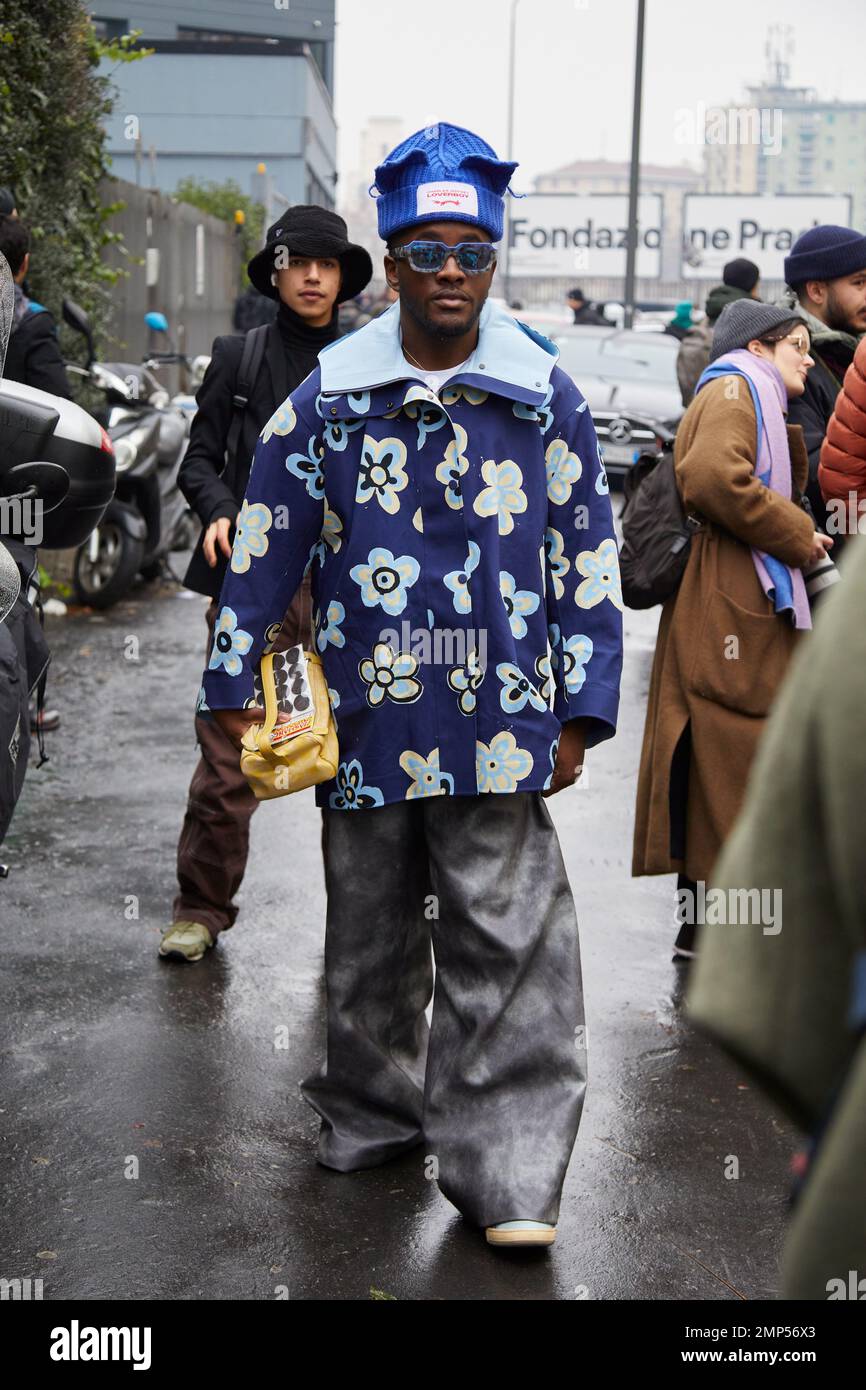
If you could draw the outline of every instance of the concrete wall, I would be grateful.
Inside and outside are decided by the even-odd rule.
[[[113,179],[105,181],[100,191],[105,204],[123,200],[127,206],[110,220],[109,229],[123,233],[125,254],[110,246],[103,257],[111,267],[122,267],[129,272],[114,288],[114,311],[109,338],[100,355],[106,360],[140,361],[146,351],[169,348],[164,335],[152,334],[143,321],[148,309],[160,309],[169,319],[173,344],[192,355],[209,352],[214,337],[231,331],[231,313],[234,302],[238,253],[233,227],[190,206],[174,202],[170,197]],[[41,551],[39,559],[56,585],[70,585],[75,550]],[[147,286],[146,262],[148,245],[159,251],[158,284]],[[158,377],[172,394],[182,384],[177,367],[159,369]]]
[[[126,207],[111,220],[110,227],[124,236],[125,254],[110,246],[104,256],[108,264],[125,268],[130,274],[118,282],[114,291],[114,311],[109,352],[125,360],[139,361],[145,351],[168,346],[160,335],[151,335],[143,320],[148,309],[158,309],[167,315],[174,344],[190,354],[209,353],[214,336],[231,331],[231,313],[236,291],[239,252],[233,227],[186,204],[176,203],[167,196],[111,179],[103,187],[104,202],[125,201]],[[146,261],[148,245],[159,251],[157,284],[147,285]],[[163,372],[160,377],[171,390],[177,389],[177,372]]]

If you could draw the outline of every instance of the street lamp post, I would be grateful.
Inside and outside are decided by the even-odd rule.
[[[508,93],[507,142],[507,160],[513,163],[514,99],[516,14],[519,0],[511,0],[510,19],[510,41]],[[504,274],[506,303],[511,304],[510,244],[510,201],[506,198],[505,203],[505,257]]]
[[[624,328],[631,329],[634,317],[635,280],[638,228],[638,206],[640,159],[640,139],[645,9],[646,0],[638,0],[631,153],[628,220],[626,275],[624,291]]]

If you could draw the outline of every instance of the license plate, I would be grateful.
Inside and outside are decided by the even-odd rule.
[[[633,445],[618,445],[602,444],[602,450],[603,458],[606,463],[617,464],[629,464],[633,463],[638,452]]]

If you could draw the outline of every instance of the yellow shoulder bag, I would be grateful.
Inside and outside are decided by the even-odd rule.
[[[299,791],[335,777],[338,769],[339,751],[335,725],[322,663],[318,655],[298,647],[283,653],[265,653],[260,660],[260,676],[266,717],[264,723],[251,725],[244,734],[242,741],[241,768],[258,801]],[[275,656],[283,658],[288,670],[304,693],[301,711],[294,710],[288,722],[278,723],[279,696],[274,668]]]

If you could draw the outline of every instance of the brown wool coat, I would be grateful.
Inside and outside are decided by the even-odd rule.
[[[748,385],[739,377],[723,377],[703,388],[685,413],[677,433],[674,455],[678,486],[686,508],[705,522],[695,537],[680,588],[663,606],[652,672],[638,782],[632,875],[684,872],[694,880],[708,880],[722,844],[740,808],[750,768],[765,720],[802,632],[774,611],[759,582],[750,553],[751,545],[795,567],[808,561],[814,526],[800,506],[767,489],[755,476],[756,417]],[[691,760],[688,782],[685,859],[672,858],[670,840],[670,774],[675,748],[688,723],[691,727]],[[805,489],[809,462],[800,426],[787,426],[794,499]]]

